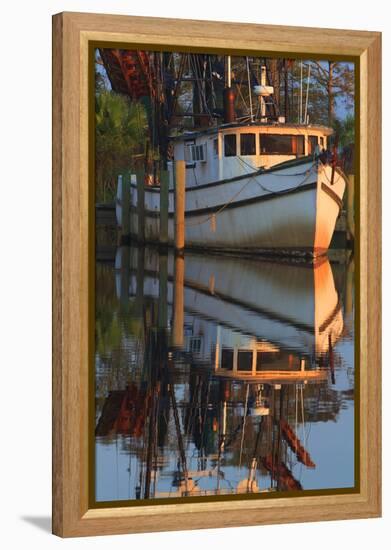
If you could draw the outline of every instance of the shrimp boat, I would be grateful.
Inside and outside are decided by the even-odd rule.
[[[267,98],[273,95],[273,86],[266,86],[266,73],[262,70],[261,85],[254,86],[253,93],[258,99],[257,117],[253,115],[245,122],[238,121],[235,114],[233,89],[230,82],[224,91],[224,123],[197,131],[188,131],[171,138],[172,159],[167,164],[169,177],[168,222],[168,243],[174,244],[175,218],[175,177],[177,160],[185,163],[185,246],[219,251],[276,254],[292,254],[315,257],[325,254],[328,250],[342,205],[347,178],[326,153],[332,129],[322,126],[286,123],[284,117],[271,118],[267,114]],[[146,185],[144,194],[145,208],[145,241],[158,243],[160,232],[160,185]],[[139,210],[137,206],[137,183],[133,175],[131,186],[131,235],[137,238]],[[121,205],[117,203],[117,218],[121,217]]]

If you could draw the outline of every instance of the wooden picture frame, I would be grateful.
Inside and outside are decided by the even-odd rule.
[[[53,17],[53,533],[62,537],[175,530],[376,517],[381,515],[381,280],[381,34],[376,32],[306,28],[77,13],[61,13]],[[88,148],[89,136],[88,56],[90,44],[95,42],[167,46],[182,48],[237,50],[249,52],[286,53],[325,56],[339,54],[355,59],[358,68],[360,129],[359,144],[359,199],[360,227],[359,252],[360,322],[358,338],[360,387],[359,412],[360,485],[358,491],[345,494],[310,495],[285,498],[192,502],[129,507],[89,508],[89,420],[88,408],[89,366],[92,350],[90,306],[94,291],[90,265],[93,252],[93,219]]]

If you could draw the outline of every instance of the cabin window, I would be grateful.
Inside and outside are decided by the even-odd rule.
[[[266,370],[270,370],[270,366],[278,360],[280,356],[280,352],[274,352],[264,351],[262,352],[258,351],[257,353],[256,364],[256,369],[257,371]]]
[[[237,366],[237,370],[247,372],[252,371],[252,367],[253,353],[252,351],[245,351],[239,350],[238,353]]]
[[[255,134],[253,133],[246,133],[244,134],[240,134],[240,154],[243,155],[255,155],[256,153],[256,141]]]
[[[320,146],[323,148],[325,144],[324,137],[320,137]]]
[[[312,135],[308,136],[308,154],[313,154],[317,151],[316,150],[318,143],[318,137],[316,136],[310,136]]]
[[[185,145],[185,159],[187,167],[193,167],[196,161],[206,162],[206,143],[197,145],[193,142],[186,142]]]
[[[195,146],[194,151],[194,160],[204,162],[206,161],[206,143],[203,144]]]
[[[189,351],[192,353],[200,353],[201,351],[201,338],[199,337],[192,337],[191,339],[190,337],[189,347]]]
[[[224,155],[227,157],[236,156],[236,134],[229,134],[224,136]]]
[[[214,139],[213,142],[213,150],[214,156],[218,156],[219,152],[218,143],[218,139]]]
[[[190,141],[185,142],[184,147],[184,157],[186,165],[186,168],[193,168],[195,167],[195,163],[193,157],[193,150],[195,146],[195,144],[194,140]]]
[[[227,348],[222,348],[221,359],[221,368],[224,369],[229,370],[233,370],[233,349]]]
[[[261,154],[266,154],[295,155],[299,156],[304,155],[304,135],[260,134],[260,148]]]

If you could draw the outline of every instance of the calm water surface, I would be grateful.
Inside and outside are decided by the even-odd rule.
[[[95,446],[96,502],[126,500],[315,489],[346,488],[354,486],[354,263],[345,251],[332,261],[325,259],[316,265],[207,255],[187,254],[182,258],[161,254],[155,249],[140,249],[124,246],[117,249],[114,260],[96,262],[96,348],[95,359],[96,419]]]

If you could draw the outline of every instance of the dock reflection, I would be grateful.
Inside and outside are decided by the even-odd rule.
[[[352,276],[348,273],[350,264],[340,263],[332,268],[327,257],[316,264],[292,263],[189,253],[180,257],[151,248],[119,247],[114,265],[97,265],[96,334],[96,498],[100,501],[286,491],[320,488],[328,484],[335,465],[330,464],[322,442],[323,425],[333,426],[336,442],[346,438],[346,449],[340,446],[338,452],[345,454],[339,477],[342,486],[352,486],[354,473],[351,444],[353,421],[353,405],[354,389]]]

